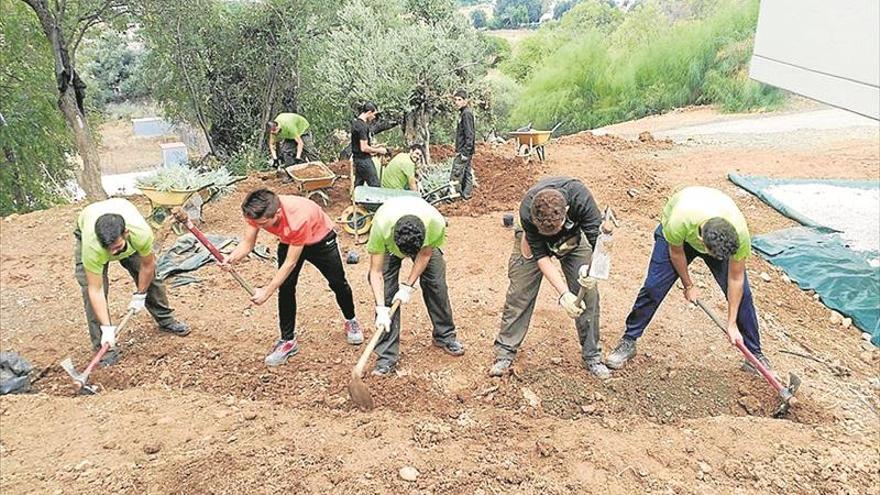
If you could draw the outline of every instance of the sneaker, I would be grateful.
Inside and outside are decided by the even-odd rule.
[[[265,357],[264,361],[267,366],[279,366],[287,362],[288,359],[298,353],[299,349],[298,343],[295,338],[292,340],[278,340],[272,352]]]
[[[742,371],[758,375],[761,375],[757,368],[752,365],[752,363],[747,360],[744,360],[741,367]],[[758,361],[762,363],[766,369],[772,372],[772,367],[767,357],[760,353],[755,353],[753,354],[757,359]]]
[[[605,363],[609,369],[619,369],[623,367],[627,361],[636,355],[636,341],[623,336],[620,340],[615,348],[607,357]]]
[[[103,355],[99,362],[101,367],[106,367],[114,365],[119,361],[121,355],[118,349],[113,349],[111,348]]]
[[[382,377],[386,377],[390,376],[393,372],[395,367],[393,364],[383,363],[377,363],[371,373],[372,376]]]
[[[189,334],[191,330],[185,323],[179,321],[175,321],[171,323],[166,325],[160,326],[160,331],[166,332],[178,336],[185,336]]]
[[[344,327],[346,334],[346,339],[349,344],[356,345],[363,343],[364,339],[363,333],[358,321],[355,319],[345,321]]]
[[[512,360],[505,358],[500,358],[499,360],[498,358],[489,371],[489,375],[493,377],[500,377],[510,373],[511,369]]]
[[[433,341],[433,346],[441,348],[445,352],[450,355],[458,357],[464,355],[464,347],[458,340],[452,340],[448,342]]]
[[[585,363],[585,366],[590,373],[597,378],[601,380],[605,380],[611,378],[611,372],[605,364],[600,361],[592,363]]]

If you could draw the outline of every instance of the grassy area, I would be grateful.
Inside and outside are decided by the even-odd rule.
[[[535,36],[522,42],[502,70],[522,83],[522,93],[511,110],[507,127],[532,121],[536,127],[549,128],[562,121],[562,132],[576,132],[693,104],[716,104],[728,111],[775,108],[784,101],[784,92],[747,79],[747,65],[751,55],[758,10],[758,0],[725,2],[704,18],[669,21],[649,4],[626,14],[625,18],[591,24],[587,16],[578,25],[538,31]]]

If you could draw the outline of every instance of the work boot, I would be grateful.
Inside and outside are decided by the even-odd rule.
[[[450,340],[452,341],[446,342],[433,341],[433,346],[441,348],[445,352],[450,355],[458,357],[463,355],[465,351],[463,345],[459,341],[455,340]]]
[[[279,339],[276,344],[271,353],[265,357],[264,361],[267,366],[279,366],[286,363],[288,359],[298,353],[299,349],[298,343],[295,338],[292,340],[283,340]]]
[[[608,368],[616,370],[622,368],[626,362],[636,355],[636,341],[626,337],[622,337],[615,348],[608,356],[605,362]]]
[[[344,327],[346,334],[346,339],[349,344],[356,345],[363,343],[364,339],[363,333],[358,321],[355,319],[345,321]]]
[[[757,368],[752,365],[752,363],[747,360],[744,360],[741,367],[742,371],[761,376]],[[761,353],[753,353],[757,360],[763,364],[768,371],[773,371],[769,360],[766,356]]]
[[[173,321],[172,323],[165,325],[160,326],[160,331],[166,332],[178,336],[185,336],[189,334],[191,330],[185,323],[178,321]]]
[[[605,380],[611,378],[611,372],[607,366],[600,361],[590,363],[584,363],[584,365],[591,374],[597,378],[601,380]]]
[[[510,373],[511,371],[512,360],[505,358],[498,358],[495,362],[489,371],[489,375],[493,377],[500,377]]]
[[[384,363],[377,363],[371,373],[372,376],[383,377],[388,377],[393,373],[395,366],[394,364]]]
[[[114,365],[120,360],[121,354],[118,349],[109,348],[99,361],[100,367],[108,367]]]

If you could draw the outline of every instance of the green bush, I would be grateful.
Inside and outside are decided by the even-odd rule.
[[[534,127],[547,128],[563,121],[562,132],[575,132],[689,105],[716,103],[723,109],[738,111],[776,106],[784,99],[781,91],[749,80],[746,73],[757,16],[758,0],[748,0],[744,2],[727,2],[718,7],[707,18],[683,20],[673,24],[649,4],[638,8],[620,23],[592,24],[573,37],[561,28],[539,33],[542,40],[562,41],[556,49],[552,43],[540,45],[544,53],[524,41],[514,57],[502,67],[515,78],[526,81],[521,97],[511,113],[512,122],[534,122]],[[616,30],[609,35],[602,27],[616,24]],[[564,17],[563,22],[583,6],[583,2]]]

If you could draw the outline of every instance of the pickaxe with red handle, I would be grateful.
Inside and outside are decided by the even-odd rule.
[[[780,382],[771,371],[767,369],[741,341],[737,341],[736,346],[749,362],[777,392],[780,398],[780,402],[772,415],[775,417],[781,417],[787,413],[791,405],[795,404],[797,400],[795,395],[802,381],[793,373],[790,373],[788,388]],[[697,300],[696,303],[713,321],[722,331],[727,332],[724,322],[710,309],[700,300]]]
[[[220,252],[210,241],[192,222],[189,218],[186,212],[181,209],[178,209],[173,212],[175,219],[189,230],[203,246],[205,246],[218,262],[221,263],[224,261],[224,256]],[[230,267],[229,271],[238,283],[247,291],[249,295],[253,296],[255,292],[252,286],[237,273],[234,268]]]

